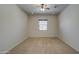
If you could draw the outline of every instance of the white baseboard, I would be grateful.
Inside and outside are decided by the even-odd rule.
[[[15,44],[14,46],[11,47],[8,50],[5,51],[0,51],[0,54],[7,54],[8,52],[11,51],[12,49],[24,41],[23,41],[27,39],[25,39]],[[27,38],[28,39],[28,38]]]
[[[0,54],[4,54],[8,53],[8,51],[0,51]]]
[[[77,51],[78,53],[79,51],[79,50],[75,48],[70,44],[62,39],[65,39],[63,38],[58,37],[58,39],[62,40],[62,41],[73,49]]]
[[[58,39],[58,37],[29,37],[29,39],[33,38],[37,39],[35,38],[45,38],[54,39]]]

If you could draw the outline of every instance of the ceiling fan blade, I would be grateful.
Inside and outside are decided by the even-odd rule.
[[[51,8],[45,8],[49,10]]]

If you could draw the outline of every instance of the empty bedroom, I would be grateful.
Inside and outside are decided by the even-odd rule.
[[[79,4],[0,4],[0,53],[3,54],[78,54],[79,52]]]

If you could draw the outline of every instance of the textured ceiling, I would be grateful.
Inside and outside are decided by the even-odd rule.
[[[41,11],[39,6],[41,5],[39,4],[18,4],[19,7],[23,10],[30,15],[35,14],[47,14],[56,15],[60,13],[60,12],[64,10],[64,8],[65,8],[69,5],[67,4],[48,4],[48,6],[50,9],[49,10],[45,10],[44,12]],[[56,8],[53,7],[57,6],[56,7]]]

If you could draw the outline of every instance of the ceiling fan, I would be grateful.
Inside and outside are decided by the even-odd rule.
[[[50,10],[48,9],[50,9],[47,4],[41,4],[41,8],[44,9]]]
[[[48,4],[41,4],[36,6],[41,8],[40,9],[41,11],[50,10],[50,7],[49,9]]]
[[[48,5],[49,4],[40,4],[36,6],[41,8],[40,9],[41,11],[50,10],[50,9]],[[53,8],[57,8],[57,4],[56,6],[55,4]]]

